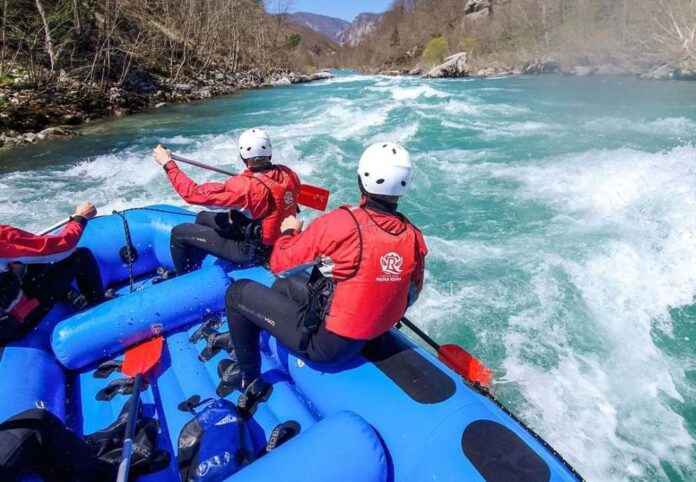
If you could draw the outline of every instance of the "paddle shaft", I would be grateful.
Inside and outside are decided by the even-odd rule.
[[[423,340],[435,350],[439,353],[441,346],[431,338],[424,332],[408,319],[404,316],[400,321],[405,325]]]
[[[134,385],[134,390],[131,399],[131,403],[126,428],[124,441],[122,449],[122,459],[119,465],[117,478],[117,482],[127,482],[132,455],[132,450],[134,442],[137,421],[137,417],[140,400],[140,394],[143,377],[143,373],[138,373],[135,378]]]
[[[60,228],[67,224],[71,219],[72,218],[68,217],[43,230],[38,233],[39,236],[43,236],[48,234],[59,228]]]
[[[201,168],[216,172],[230,176],[234,176],[238,174],[237,173],[206,164],[190,159],[171,153],[172,160],[190,165]]]

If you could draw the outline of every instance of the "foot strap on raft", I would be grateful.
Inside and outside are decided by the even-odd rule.
[[[93,378],[102,379],[106,378],[116,371],[120,372],[123,364],[122,360],[109,360],[101,364],[100,364],[93,374]]]
[[[118,394],[129,395],[133,393],[134,387],[134,378],[126,378],[124,379],[114,380],[98,392],[95,397],[97,401],[110,401]],[[147,381],[143,380],[141,387],[141,392],[146,390],[148,387]]]
[[[206,363],[221,351],[224,350],[230,355],[232,359],[236,360],[230,332],[220,333],[216,330],[222,325],[222,320],[215,318],[211,318],[204,323],[190,338],[190,343],[196,343],[202,340],[206,340],[206,345],[199,355],[199,360]]]
[[[290,421],[284,422],[276,426],[271,433],[267,444],[260,455],[264,455],[279,447],[301,432],[301,427],[299,423],[291,419]]]

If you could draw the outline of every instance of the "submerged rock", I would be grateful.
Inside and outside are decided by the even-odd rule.
[[[468,64],[468,54],[465,52],[460,52],[446,58],[444,63],[433,68],[428,73],[424,75],[424,78],[447,78],[466,77],[470,75]]]

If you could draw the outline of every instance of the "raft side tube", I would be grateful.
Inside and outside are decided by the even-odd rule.
[[[138,254],[132,266],[133,274],[136,278],[155,271],[160,265],[171,270],[173,266],[170,251],[171,229],[178,224],[195,222],[195,213],[169,205],[156,205],[149,207],[119,211],[125,218],[128,225],[133,246]],[[97,217],[90,221],[78,246],[89,248],[97,260],[104,285],[109,286],[117,285],[129,279],[128,263],[121,257],[121,251],[127,245],[123,218],[116,215]]]
[[[245,468],[224,482],[253,482],[271,480],[279,480],[294,482],[309,480],[339,482],[387,482],[387,463],[383,447],[377,435],[371,426],[357,414],[347,411],[335,413],[319,422]]]
[[[73,370],[79,369],[122,352],[127,348],[158,334],[166,334],[209,316],[216,315],[224,309],[224,295],[229,282],[227,274],[220,267],[215,266],[190,273],[107,302],[62,321],[53,332],[51,344],[56,357],[66,368]]]
[[[65,420],[66,377],[61,367],[55,360],[51,353],[43,350],[29,347],[8,347],[0,348],[0,394],[4,394],[0,402],[0,422],[28,409],[43,408],[49,410],[61,420]],[[31,372],[31,376],[26,375]]]

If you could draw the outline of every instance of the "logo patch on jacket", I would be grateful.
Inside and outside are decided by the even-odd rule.
[[[397,253],[393,252],[389,252],[380,258],[380,265],[384,276],[377,277],[377,281],[397,281],[401,280],[400,274],[402,273],[403,257]]]
[[[288,207],[294,203],[294,199],[293,195],[291,191],[286,191],[283,197],[283,200],[286,206],[287,207]]]

